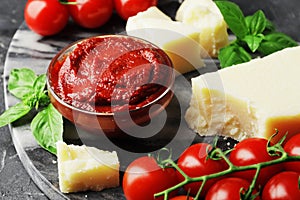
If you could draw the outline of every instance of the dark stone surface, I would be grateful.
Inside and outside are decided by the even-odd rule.
[[[47,199],[43,193],[39,190],[35,184],[28,175],[19,159],[13,144],[8,127],[0,128],[0,199],[10,200],[13,199]],[[2,76],[3,72],[4,64],[7,50],[9,47],[10,42],[17,28],[19,27],[23,20],[23,11],[26,1],[24,0],[1,0],[0,9],[0,73]],[[0,82],[0,111],[1,113],[5,110],[4,104],[3,89],[3,80],[1,77]]]
[[[0,199],[47,199],[43,193],[36,186],[28,175],[19,159],[12,142],[8,127],[0,128]],[[265,11],[268,18],[275,23],[279,30],[288,34],[298,41],[300,40],[300,36],[299,32],[300,28],[300,0],[294,0],[284,1],[282,0],[233,0],[236,2],[242,7],[246,14],[251,14],[258,9],[261,9]],[[26,0],[1,0],[0,9],[0,74],[2,75],[7,50],[9,47],[10,42],[15,32],[23,20],[23,11]],[[0,114],[5,110],[3,92],[3,81],[1,77],[0,82]]]

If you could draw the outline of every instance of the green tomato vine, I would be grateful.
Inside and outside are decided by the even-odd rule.
[[[286,137],[285,135],[279,142],[272,146],[270,144],[270,139],[266,147],[268,152],[272,156],[279,156],[279,158],[269,161],[250,165],[242,166],[237,166],[231,163],[231,162],[228,158],[228,154],[232,149],[228,151],[223,151],[219,148],[216,145],[217,140],[215,140],[212,150],[208,151],[207,159],[212,159],[216,160],[220,159],[224,159],[229,166],[226,170],[219,172],[207,175],[196,177],[191,177],[181,170],[177,164],[171,159],[172,155],[171,150],[162,149],[162,151],[158,153],[157,160],[158,164],[163,168],[172,167],[180,173],[184,178],[184,180],[176,185],[158,193],[153,196],[157,197],[160,196],[164,196],[164,200],[168,200],[169,193],[178,189],[189,183],[202,181],[201,187],[199,189],[197,194],[194,198],[194,200],[198,200],[201,192],[203,188],[207,181],[211,179],[220,177],[236,172],[248,170],[256,170],[255,175],[247,191],[243,194],[241,194],[241,199],[253,199],[260,194],[253,194],[253,189],[254,191],[256,181],[260,172],[262,168],[273,165],[285,162],[292,161],[300,161],[300,156],[291,156],[286,153],[282,145]],[[166,159],[162,159],[160,154],[164,151],[168,151],[169,155]],[[276,132],[272,138],[279,132],[276,129]]]

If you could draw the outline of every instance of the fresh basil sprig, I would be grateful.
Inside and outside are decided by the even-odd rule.
[[[34,118],[31,123],[31,128],[34,136],[40,146],[46,149],[52,153],[56,154],[56,143],[57,141],[61,141],[62,139],[63,126],[62,117],[58,111],[56,110],[52,104],[49,104],[46,108],[39,112]]]
[[[241,39],[247,35],[249,34],[249,33],[244,15],[238,5],[231,2],[223,1],[217,1],[215,2],[223,16],[225,21],[229,27],[236,37]]]
[[[39,145],[55,155],[56,153],[56,148],[55,143],[60,140],[62,140],[63,126],[63,122],[61,114],[58,112],[50,102],[50,100],[45,89],[46,81],[46,75],[44,74],[37,76],[33,70],[26,68],[19,69],[13,69],[10,74],[8,82],[8,88],[9,92],[22,101],[9,108],[0,116],[0,127],[4,126],[13,122],[21,118],[27,114],[34,109],[38,112],[31,122],[31,128],[34,136]]]
[[[265,56],[288,47],[298,46],[298,43],[284,33],[276,32],[274,24],[268,20],[262,10],[259,10],[252,15],[245,17],[242,11],[238,5],[232,2],[228,1],[215,1],[215,2],[223,16],[229,28],[236,37],[237,38],[227,46],[220,49],[218,57],[220,61],[220,66],[223,68],[248,61],[258,54]]]
[[[258,49],[258,51],[264,55],[267,55],[275,52],[287,47],[297,46],[298,44],[292,39],[288,36],[282,33],[278,32],[274,32],[267,35],[265,35],[264,39],[261,43]]]
[[[30,112],[32,108],[31,107],[27,105],[22,102],[20,102],[6,110],[0,117],[0,127],[4,126],[13,122],[19,119],[24,116]]]
[[[220,49],[219,55],[223,55],[222,56],[219,56],[219,60],[221,64],[222,62],[222,66],[231,66],[232,63],[240,63],[247,62],[251,60],[251,57],[249,53],[242,47],[234,43],[228,46],[228,47]]]

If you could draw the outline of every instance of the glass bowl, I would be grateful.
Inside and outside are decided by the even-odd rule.
[[[47,72],[47,86],[51,102],[60,113],[77,127],[95,133],[104,133],[109,136],[119,136],[123,130],[137,125],[142,126],[148,123],[151,119],[159,114],[169,103],[173,96],[173,90],[175,76],[172,63],[167,54],[156,46],[144,40],[130,36],[122,35],[102,35],[88,38],[78,41],[64,48],[54,57],[49,65]]]

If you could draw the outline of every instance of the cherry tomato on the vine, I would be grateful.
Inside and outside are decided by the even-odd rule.
[[[237,166],[243,166],[250,165],[273,160],[279,158],[276,156],[270,156],[267,151],[267,146],[268,140],[263,138],[249,138],[243,140],[237,144],[231,152],[229,158],[232,163]],[[267,181],[275,174],[282,170],[282,165],[277,164],[263,168],[261,170],[256,183],[257,187],[259,185],[264,186]],[[232,175],[243,178],[251,182],[255,174],[255,170],[247,170],[245,171],[237,172]]]
[[[207,150],[211,150],[212,146],[206,143],[199,143],[191,146],[186,149],[180,156],[178,160],[178,165],[181,170],[191,177],[197,177],[211,174],[219,172],[224,170],[228,168],[227,163],[223,159],[217,160],[207,159]],[[192,195],[196,195],[202,183],[203,182],[194,182],[188,184],[184,186],[184,189]],[[203,197],[212,184],[220,179],[218,178],[212,179],[207,181],[201,193],[202,198]],[[184,180],[183,176],[177,171],[177,175],[180,181]]]
[[[76,4],[72,5],[68,5],[69,10],[72,18],[76,23],[83,27],[88,28],[95,28],[99,27],[103,25],[109,20],[112,15],[114,6],[113,4],[113,0],[67,0],[70,2],[76,2]]]
[[[296,134],[298,135],[295,135],[288,140],[284,146],[284,149],[287,154],[291,156],[300,156],[300,134]],[[300,173],[300,161],[294,161],[290,162],[286,162],[284,163],[284,167],[286,171],[294,171]]]
[[[228,177],[230,178],[225,178],[215,183],[209,190],[206,195],[205,200],[240,200],[241,198],[241,193],[245,195],[246,189],[247,191],[250,185],[250,184],[247,180],[239,178],[233,177]],[[255,189],[252,193],[253,197],[258,193]],[[261,198],[258,196],[256,196],[255,200],[259,200]]]
[[[39,34],[43,36],[48,36],[56,34],[62,30],[66,25],[68,21],[69,15],[68,8],[64,5],[63,5],[57,0],[28,0],[25,6],[24,13],[24,17],[27,24],[30,29]]]
[[[300,176],[299,173],[291,171],[286,171],[278,174],[277,174],[268,181],[263,190],[262,195],[262,199],[265,200],[296,200],[300,199],[299,180]]]
[[[139,12],[141,12],[147,10],[149,7],[158,5],[157,4],[157,0],[114,0],[115,7],[118,14],[125,20],[126,20],[130,17],[135,15]]]
[[[154,194],[160,192],[173,186],[178,183],[175,170],[172,168],[161,168],[153,157],[144,156],[137,159],[130,163],[125,172],[123,179],[123,189],[125,196],[127,200],[154,200]],[[155,198],[155,200],[161,200],[165,198],[162,196]],[[174,196],[174,193],[170,193],[170,197]]]

